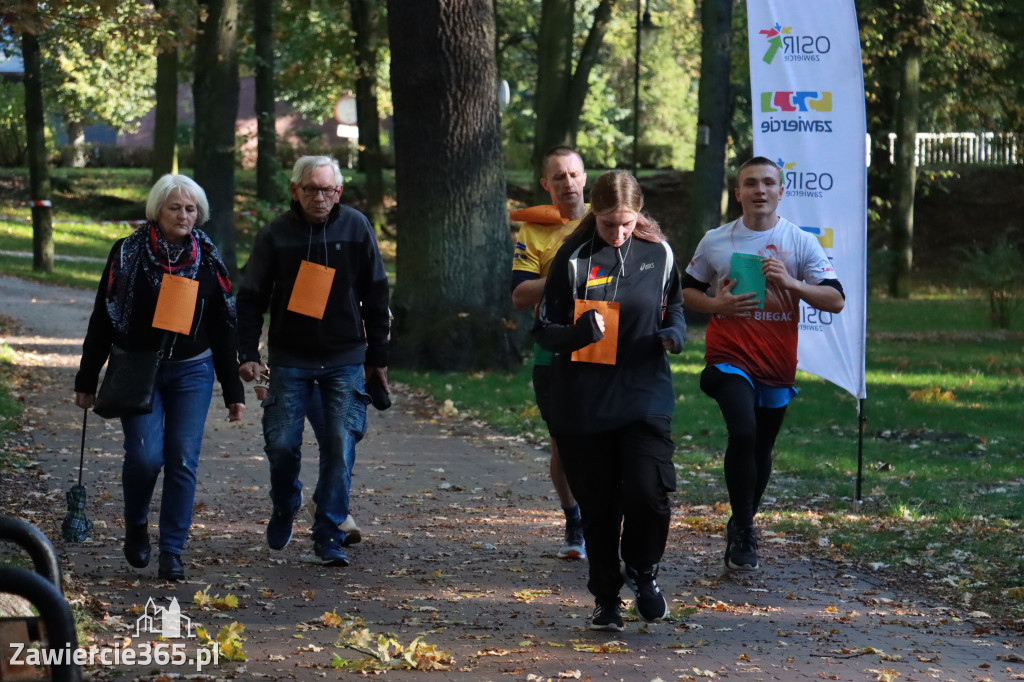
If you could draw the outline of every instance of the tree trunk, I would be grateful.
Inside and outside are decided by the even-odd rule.
[[[205,191],[210,205],[210,220],[204,228],[217,245],[233,279],[237,279],[237,264],[234,223],[235,138],[239,91],[237,51],[237,26],[238,0],[210,0],[199,4],[201,9],[195,59],[195,78],[193,88],[195,107],[195,179]]]
[[[274,71],[273,11],[276,3],[271,0],[253,0],[255,60],[255,114],[257,121],[257,165],[256,169],[257,195],[262,200],[273,203],[280,202],[282,189],[277,176],[281,166],[276,151],[276,131]]]
[[[62,155],[63,161],[69,166],[73,168],[84,168],[87,162],[87,158],[85,141],[84,124],[79,120],[69,120],[66,125],[66,132],[68,139],[68,144],[67,153]]]
[[[46,155],[44,110],[41,83],[41,52],[37,36],[26,32],[22,36],[22,56],[24,64],[25,115],[30,183],[31,210],[33,229],[33,270],[52,273],[54,266],[54,251],[52,221],[52,212],[50,204],[51,190]]]
[[[702,32],[700,81],[698,96],[698,131],[696,140],[691,207],[691,219],[687,222],[679,236],[681,243],[673,245],[681,249],[678,253],[691,254],[705,231],[718,226],[722,219],[723,192],[727,191],[725,165],[729,121],[731,117],[730,59],[731,47],[732,0],[703,0],[701,12]]]
[[[583,47],[574,73],[569,84],[566,113],[569,139],[574,146],[579,126],[579,121],[589,88],[589,75],[599,58],[601,48],[611,15],[613,0],[602,0],[594,12],[594,20]]]
[[[393,0],[388,4],[398,207],[398,267],[393,309],[395,316],[394,363],[409,367],[459,371],[488,368],[510,369],[521,362],[512,337],[510,300],[504,284],[510,250],[496,81],[493,9],[490,0]]]
[[[377,0],[351,0],[351,9],[355,40],[356,64],[357,74],[355,87],[359,138],[359,166],[365,176],[366,188],[366,214],[378,235],[385,223],[383,175],[383,160],[380,142],[380,133],[376,81],[379,14]]]
[[[913,207],[915,194],[916,176],[915,150],[918,125],[921,55],[921,45],[916,43],[904,46],[902,64],[901,87],[897,105],[894,187],[895,198],[891,228],[891,247],[893,258],[889,284],[889,294],[896,298],[909,298],[912,286],[911,278],[913,259]]]
[[[572,144],[567,123],[567,96],[571,75],[571,65],[574,12],[574,0],[546,0],[542,3],[541,18],[537,42],[537,73],[536,90],[534,95],[535,125],[534,145],[531,162],[535,177],[539,178],[542,174],[541,163],[546,152],[554,146]],[[547,194],[537,185],[535,189],[539,200],[548,203]]]
[[[545,0],[542,4],[541,19],[538,38],[538,70],[534,106],[536,114],[534,145],[531,161],[535,176],[539,178],[542,174],[541,162],[547,151],[557,145],[575,146],[581,112],[589,87],[589,74],[599,58],[599,53],[608,25],[614,0],[601,0],[594,12],[594,17],[574,72],[572,68],[573,34],[575,2],[571,0]],[[537,185],[535,189],[537,203],[549,202],[548,194]]]
[[[156,84],[155,89],[156,101],[154,130],[153,134],[152,181],[154,182],[165,174],[177,173],[177,102],[178,80],[178,52],[175,44],[158,45]],[[153,5],[158,10],[165,4],[166,0],[160,0]]]

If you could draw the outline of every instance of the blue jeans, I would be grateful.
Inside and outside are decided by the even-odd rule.
[[[317,508],[312,529],[314,541],[319,543],[342,542],[345,534],[338,528],[349,514],[349,494],[352,468],[355,460],[355,446],[364,436],[367,428],[366,407],[371,400],[365,391],[363,365],[353,364],[333,368],[307,369],[272,365],[269,392],[263,403],[263,425],[266,453],[270,464],[271,482],[270,496],[275,510],[295,514],[301,505],[303,485],[300,480],[302,435],[307,415],[311,415],[320,450],[318,481],[313,498]],[[320,405],[313,403],[319,393]]]
[[[156,379],[152,413],[122,418],[125,456],[122,473],[125,523],[130,526],[148,523],[151,498],[161,469],[164,473],[159,522],[159,550],[180,554],[188,537],[191,524],[197,477],[197,471],[205,424],[211,402],[214,373],[212,357],[208,355],[197,359],[162,363]]]

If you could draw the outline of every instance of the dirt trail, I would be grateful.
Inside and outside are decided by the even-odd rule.
[[[547,475],[547,453],[458,417],[441,417],[435,404],[404,389],[389,412],[371,411],[370,431],[359,448],[353,484],[353,511],[363,530],[364,541],[350,549],[351,567],[324,569],[313,560],[308,520],[300,518],[294,541],[281,553],[268,550],[263,537],[269,506],[258,406],[250,397],[245,420],[231,425],[217,396],[207,424],[192,535],[185,552],[187,583],[171,584],[156,580],[155,564],[138,572],[121,557],[120,424],[90,415],[85,480],[95,532],[84,545],[63,545],[59,531],[65,491],[76,479],[82,413],[71,402],[71,387],[92,294],[0,277],[0,311],[20,322],[4,340],[16,350],[17,392],[25,401],[24,426],[9,446],[36,459],[39,465],[3,482],[0,505],[38,525],[56,544],[66,574],[85,595],[83,603],[108,629],[95,635],[98,646],[155,640],[134,632],[148,598],[163,608],[176,596],[186,618],[213,631],[234,621],[243,625],[245,661],[207,666],[201,679],[315,679],[348,676],[330,666],[335,655],[355,660],[364,654],[334,647],[341,630],[322,623],[324,613],[361,618],[374,636],[392,632],[403,647],[418,638],[455,658],[446,671],[391,671],[389,677],[446,680],[620,679],[625,680],[1024,680],[1024,642],[914,594],[895,593],[847,567],[808,558],[797,543],[766,534],[761,572],[730,577],[721,570],[721,514],[687,505],[685,485],[680,485],[660,581],[676,614],[674,621],[647,626],[632,618],[620,635],[586,630],[593,603],[585,587],[587,566],[554,558],[562,520]],[[159,670],[188,679],[197,675],[191,666],[91,667],[90,677],[155,678]],[[192,597],[210,585],[208,595],[236,595],[241,603],[235,611],[201,610]],[[315,446],[307,438],[306,487],[315,486]]]

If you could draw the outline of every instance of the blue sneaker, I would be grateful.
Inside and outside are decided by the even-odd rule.
[[[586,559],[585,543],[583,531],[581,522],[577,521],[576,523],[567,523],[566,527],[564,544],[558,552],[556,557],[567,560],[581,560]]]
[[[337,542],[333,540],[326,543],[314,542],[314,552],[321,561],[324,566],[334,566],[345,567],[349,565],[349,559]]]
[[[302,508],[302,504],[303,496],[300,496],[300,501],[297,508],[288,512],[275,508],[272,513],[267,525],[266,534],[267,542],[269,547],[274,550],[282,550],[290,543],[293,533],[293,523],[298,510]]]

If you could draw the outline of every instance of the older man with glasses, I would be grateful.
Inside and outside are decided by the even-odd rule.
[[[390,325],[388,281],[372,227],[361,213],[340,203],[342,176],[337,160],[326,156],[303,156],[296,161],[290,181],[291,208],[259,230],[238,295],[239,373],[245,382],[260,378],[257,388],[262,397],[265,450],[270,464],[272,512],[266,530],[267,544],[274,550],[283,550],[291,541],[294,519],[304,501],[300,473],[302,436],[305,419],[310,416],[320,449],[319,478],[314,494],[315,511],[312,530],[315,553],[325,566],[347,566],[350,562],[343,548],[359,540],[349,518],[349,492],[356,445],[366,432],[367,382],[377,382],[388,393],[387,370]],[[268,339],[269,368],[263,365],[259,347],[264,312],[270,311]]]

